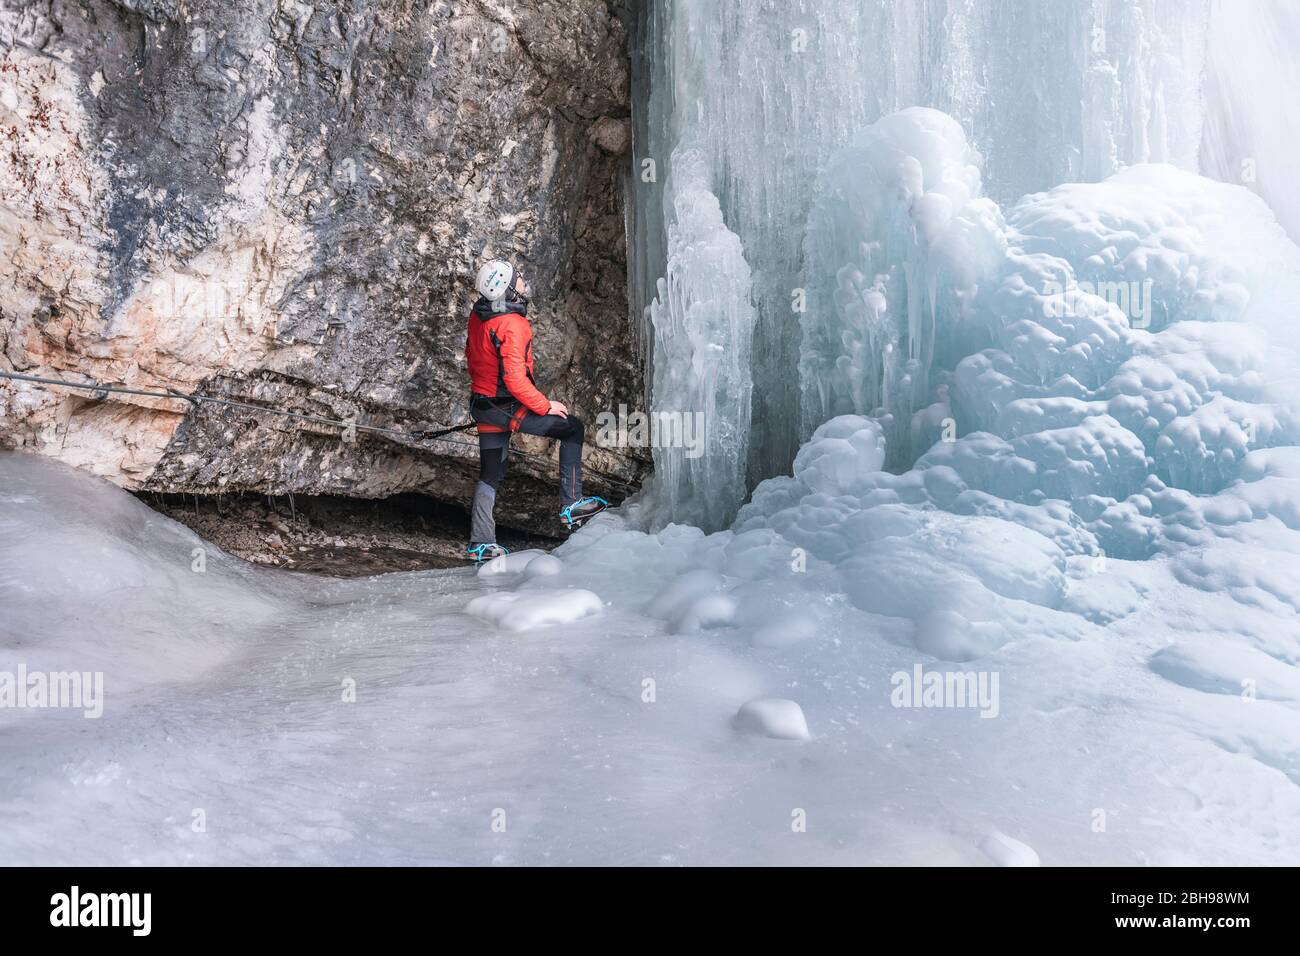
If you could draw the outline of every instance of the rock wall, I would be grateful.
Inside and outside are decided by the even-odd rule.
[[[462,354],[473,272],[484,255],[512,258],[532,277],[540,385],[586,417],[642,396],[641,361],[627,315],[623,187],[630,145],[625,27],[603,0],[462,0],[455,2],[240,0],[0,0],[0,369],[204,393],[403,429],[465,421],[467,383]],[[211,493],[246,490],[379,497],[410,490],[453,501],[467,496],[478,466],[474,440],[422,446],[252,413],[166,400],[89,397],[11,383],[0,385],[0,444],[52,455],[133,489]],[[521,458],[498,519],[541,528],[553,516],[554,469]],[[624,478],[637,478],[645,461],[589,446],[589,464]],[[520,448],[551,453],[550,446],[530,440]]]

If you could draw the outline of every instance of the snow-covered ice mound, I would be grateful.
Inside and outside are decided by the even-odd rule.
[[[120,694],[141,686],[201,675],[236,654],[242,645],[277,628],[285,597],[300,594],[293,577],[264,574],[242,562],[233,561],[185,527],[161,516],[129,495],[84,476],[26,456],[6,454],[0,478],[0,631],[8,640],[0,646],[0,671],[11,673],[19,662],[33,671],[116,671],[111,691]]]
[[[980,849],[998,866],[1011,867],[1038,867],[1040,863],[1038,855],[1032,848],[1002,833],[995,831],[987,835],[980,845]]]
[[[804,714],[796,702],[788,699],[760,698],[746,703],[738,711],[734,722],[737,729],[777,739],[794,740],[807,740],[810,735]]]
[[[518,632],[574,622],[601,612],[602,604],[598,595],[584,589],[568,589],[541,593],[511,592],[483,595],[470,602],[466,609],[468,613],[509,631]]]
[[[539,549],[529,549],[510,553],[482,563],[477,569],[477,573],[480,578],[491,580],[504,580],[505,576],[522,574],[537,560],[548,557],[545,552]]]

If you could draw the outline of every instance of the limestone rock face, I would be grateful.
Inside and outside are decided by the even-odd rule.
[[[511,258],[531,277],[539,385],[586,418],[642,396],[642,363],[627,315],[623,179],[630,162],[625,28],[604,0],[411,0],[240,0],[0,0],[0,370],[189,391],[401,429],[437,427],[467,420],[467,381],[462,354],[474,272],[484,256]],[[392,440],[216,406],[121,396],[108,400],[0,383],[0,444],[49,454],[134,489],[207,493],[247,490],[379,497],[409,490],[455,501],[468,494],[478,467],[473,433],[449,444]],[[554,468],[520,459],[512,471],[532,476],[503,497],[497,520],[540,527],[554,515]],[[589,465],[625,479],[638,478],[645,461],[589,446]],[[546,444],[516,439],[521,450],[553,452]]]

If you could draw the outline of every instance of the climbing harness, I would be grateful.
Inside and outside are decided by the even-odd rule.
[[[514,398],[506,400],[515,407],[509,408],[499,403],[497,399],[480,395],[473,395],[471,402],[471,412],[495,411],[508,420],[507,430],[512,434],[518,431],[529,410],[523,403]],[[493,424],[476,420],[473,424]]]

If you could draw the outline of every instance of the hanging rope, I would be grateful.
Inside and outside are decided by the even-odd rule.
[[[432,430],[405,431],[274,408],[236,400],[181,392],[172,389],[150,390],[103,384],[93,380],[88,383],[78,383],[43,377],[0,371],[0,378],[47,386],[89,391],[96,400],[103,400],[111,393],[185,401],[195,404],[207,403],[280,416],[307,422],[372,433],[415,442],[436,440],[477,449],[477,443],[443,437],[451,434],[468,431],[476,427],[474,422]],[[584,465],[584,470],[612,484],[627,490],[635,490],[635,484]],[[525,452],[512,452],[517,456],[550,465],[550,459]]]

